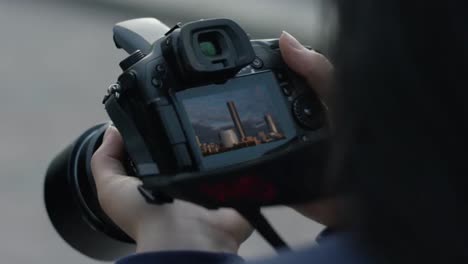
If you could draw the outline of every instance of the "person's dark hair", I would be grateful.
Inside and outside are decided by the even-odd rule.
[[[331,166],[334,191],[346,191],[357,201],[349,211],[353,212],[353,224],[361,230],[368,245],[377,255],[384,256],[390,263],[468,263],[468,210],[467,187],[464,178],[468,176],[468,12],[466,0],[429,1],[396,0],[392,1],[368,0],[338,0],[339,32],[335,57],[337,80],[337,93],[333,117],[335,144]]]

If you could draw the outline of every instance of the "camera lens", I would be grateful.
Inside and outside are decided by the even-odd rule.
[[[61,237],[71,246],[82,253],[90,257],[101,260],[113,260],[134,250],[131,239],[126,236],[104,213],[99,205],[91,172],[90,163],[92,155],[97,148],[101,144],[102,138],[108,124],[102,124],[89,129],[84,133],[72,144],[63,151],[50,163],[44,184],[44,194],[46,209],[51,222]]]

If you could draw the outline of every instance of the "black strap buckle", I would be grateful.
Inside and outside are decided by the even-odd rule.
[[[178,29],[183,25],[181,24],[183,23],[179,22],[174,26],[169,30],[169,31],[165,33],[165,36],[167,36],[177,29]]]
[[[164,194],[160,192],[155,191],[151,191],[144,188],[143,185],[139,185],[141,186],[138,186],[138,190],[142,196],[143,196],[147,203],[152,204],[159,205],[168,204],[166,203],[171,203],[175,200],[173,198]]]

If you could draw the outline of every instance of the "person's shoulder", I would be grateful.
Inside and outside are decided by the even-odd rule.
[[[225,253],[217,253],[197,251],[167,251],[163,252],[155,252],[141,253],[128,256],[117,261],[116,264],[152,264],[156,263],[175,264],[183,264],[187,263],[194,264],[236,264],[243,263],[243,259],[237,255],[233,254]]]
[[[298,251],[284,252],[274,258],[244,262],[242,258],[234,254],[190,251],[174,251],[145,253],[129,256],[118,261],[117,264],[138,264],[163,263],[180,264],[184,263],[199,264],[239,264],[243,263],[248,264],[307,264],[311,263],[320,264],[370,264],[375,262],[370,259],[365,250],[354,236],[347,234],[336,234],[328,236],[321,241],[319,246],[315,246],[308,249]]]
[[[273,258],[247,262],[246,264],[284,264],[288,263],[295,264],[307,264],[311,263],[322,264],[369,264],[374,263],[360,244],[352,235],[346,234],[342,234],[338,235],[333,235],[320,243],[320,245],[298,251],[285,252]]]

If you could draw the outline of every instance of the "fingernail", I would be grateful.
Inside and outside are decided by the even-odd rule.
[[[304,50],[305,48],[297,39],[287,32],[285,31],[283,31],[282,34],[290,46],[298,50]]]
[[[114,126],[110,125],[106,130],[104,136],[103,135],[103,140],[107,140],[110,134],[112,133],[111,130],[114,129]]]

